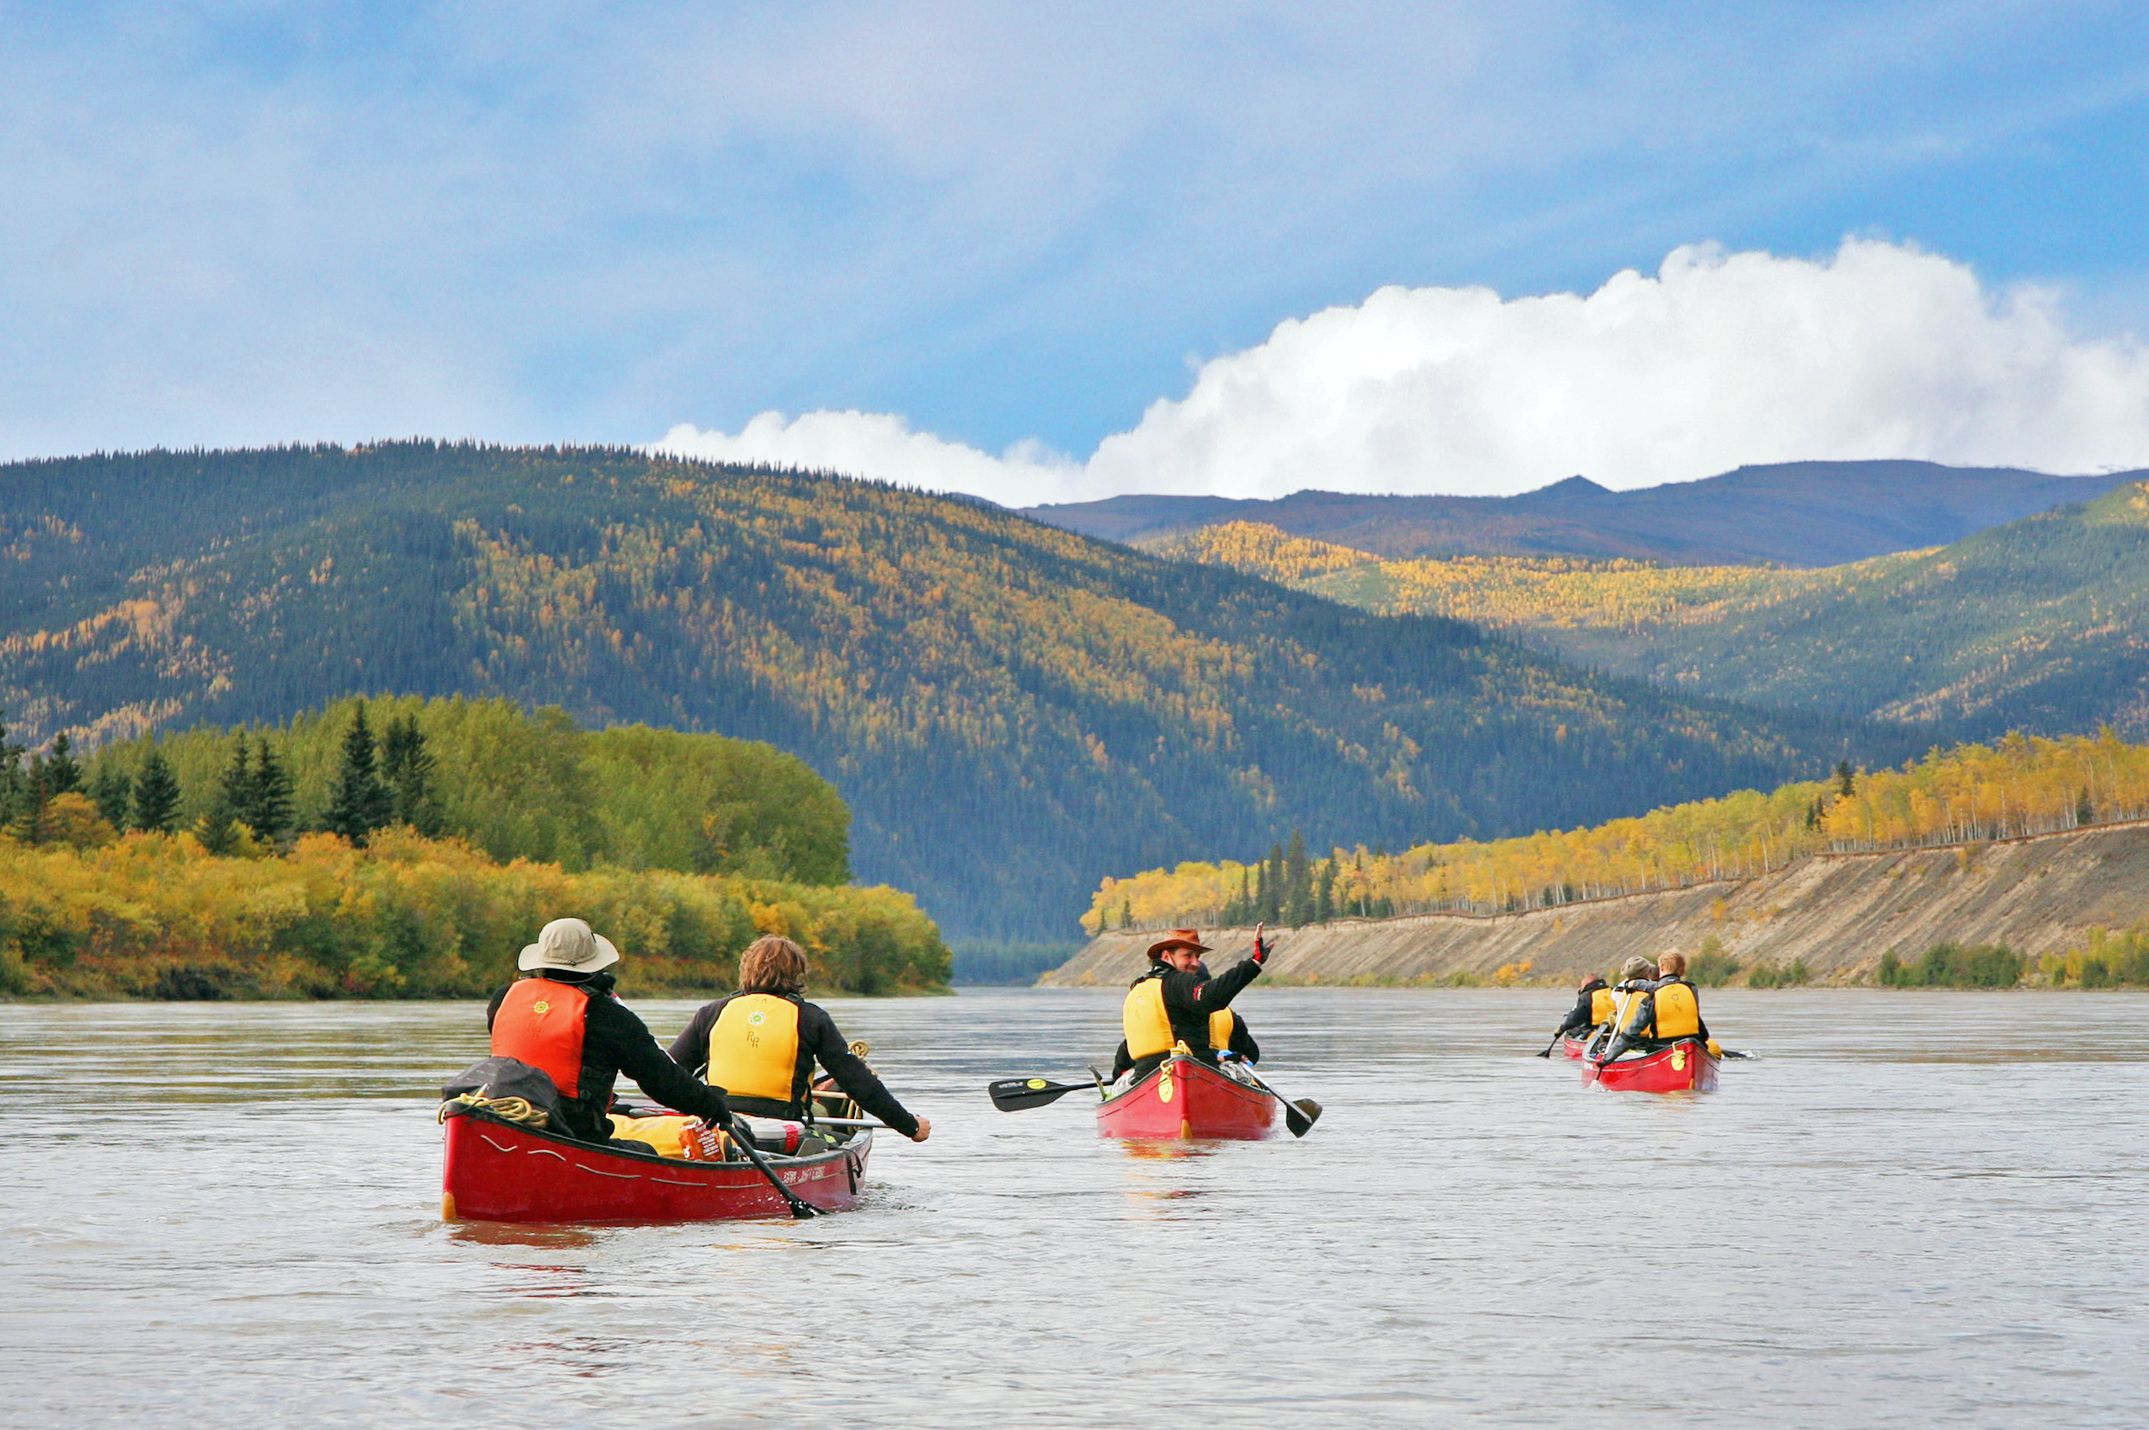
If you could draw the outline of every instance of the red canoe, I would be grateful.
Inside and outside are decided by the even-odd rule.
[[[1719,1061],[1700,1039],[1682,1039],[1660,1049],[1642,1055],[1624,1055],[1610,1062],[1600,1063],[1584,1058],[1581,1062],[1583,1084],[1595,1083],[1606,1089],[1659,1093],[1684,1091],[1709,1092],[1717,1089]]]
[[[617,1151],[514,1123],[477,1109],[450,1104],[444,1122],[445,1156],[442,1209],[444,1218],[517,1222],[615,1222],[654,1223],[788,1216],[788,1206],[751,1163],[680,1161]],[[853,1205],[863,1180],[873,1134],[861,1128],[844,1143],[813,1155],[764,1154],[771,1166],[797,1196],[819,1208],[832,1211]]]
[[[1561,1044],[1564,1055],[1571,1060],[1580,1060],[1584,1057],[1589,1041],[1588,1037],[1569,1034],[1562,1037]]]
[[[1263,1139],[1273,1136],[1283,1119],[1284,1102],[1266,1089],[1245,1084],[1196,1059],[1172,1056],[1126,1090],[1100,1103],[1096,1114],[1100,1136],[1136,1139]]]

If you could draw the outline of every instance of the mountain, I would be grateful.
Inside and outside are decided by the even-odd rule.
[[[1126,544],[1156,539],[1226,522],[1252,522],[1390,558],[1480,555],[1543,555],[1630,559],[1682,565],[1762,563],[1817,567],[1960,540],[1973,532],[2067,503],[2083,501],[2148,475],[2149,471],[2091,476],[2054,476],[2017,469],[1969,469],[1912,461],[1802,462],[1744,468],[1702,480],[1617,493],[1579,476],[1513,497],[1375,496],[1306,491],[1274,500],[1124,495],[1100,501],[1029,508],[1025,514],[1072,531]]]
[[[1547,558],[1492,558],[1383,562],[1353,550],[1250,526],[1216,527],[1161,543],[1172,556],[1222,562],[1374,611],[1444,614],[1506,629],[1536,646],[1599,669],[1772,708],[1930,724],[1973,739],[2018,729],[2053,735],[2090,732],[2105,724],[2133,737],[2149,736],[2149,483],[2135,482],[2096,498],[1979,532],[1951,545],[1814,570],[1747,567],[1671,567]]]
[[[767,741],[808,761],[851,806],[853,870],[915,892],[953,938],[1065,936],[1100,873],[1266,843],[1300,826],[1315,840],[1401,843],[1577,823],[1823,770],[1842,755],[1883,761],[1909,752],[1903,735],[1881,727],[1767,716],[1578,672],[1445,618],[1373,616],[1227,570],[1170,562],[1040,524],[990,505],[821,475],[716,467],[615,449],[508,449],[413,442],[366,447],[107,455],[0,467],[0,550],[14,565],[0,596],[0,704],[33,740],[68,730],[79,744],[208,721],[273,720],[350,693],[492,696],[561,707],[586,726],[634,722]]]

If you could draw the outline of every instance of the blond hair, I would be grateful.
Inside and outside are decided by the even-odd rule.
[[[1663,977],[1682,977],[1687,969],[1687,961],[1684,954],[1676,952],[1667,952],[1658,959],[1658,974]]]
[[[741,989],[796,993],[803,990],[807,968],[807,955],[799,944],[783,936],[769,935],[757,939],[742,952],[739,965],[739,981]]]

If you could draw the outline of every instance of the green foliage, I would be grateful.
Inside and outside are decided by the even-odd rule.
[[[1881,959],[1878,979],[1884,986],[1901,987],[1979,988],[2011,988],[2021,982],[2027,963],[2022,955],[1999,945],[1962,946],[1950,942],[1932,946],[1916,960],[1903,963],[1892,950]]]
[[[1749,971],[1747,982],[1751,988],[1776,988],[1801,986],[1811,981],[1811,973],[1801,957],[1797,957],[1789,965],[1757,964]]]
[[[355,708],[345,736],[322,827],[362,849],[371,833],[387,824],[393,808],[392,795],[377,773],[375,744],[367,720],[363,701]]]
[[[152,745],[143,756],[133,779],[133,828],[149,832],[168,832],[175,827],[182,790],[161,747]]]
[[[832,788],[802,763],[763,744],[633,726],[583,732],[557,708],[528,713],[511,702],[372,697],[368,707],[384,722],[372,792],[386,802],[380,820],[461,836],[499,860],[526,858],[581,869],[603,864],[834,884],[848,881],[847,810]],[[276,731],[235,732],[204,726],[157,742],[184,788],[179,811],[190,824],[233,785],[236,741],[246,741],[250,772],[236,818],[271,844],[290,833],[295,805],[316,828],[328,823],[349,769],[360,701],[346,700],[300,715]],[[91,782],[122,779],[151,750],[147,741],[109,745],[90,761]]]
[[[2120,930],[2093,930],[2083,947],[2043,959],[2041,972],[2052,985],[2090,989],[2149,986],[2149,922]]]
[[[1740,963],[1722,950],[1721,941],[1712,934],[1705,937],[1699,950],[1689,963],[1687,978],[1700,987],[1720,987],[1727,983],[1741,968]]]
[[[0,594],[0,702],[39,710],[38,738],[68,728],[103,741],[201,723],[275,722],[341,697],[384,689],[561,706],[560,731],[525,722],[510,749],[455,748],[449,721],[420,718],[438,767],[441,824],[492,848],[584,867],[607,858],[720,869],[837,859],[812,813],[788,825],[754,801],[681,831],[677,797],[650,787],[672,812],[645,822],[591,778],[594,764],[567,721],[710,730],[782,745],[830,780],[853,813],[857,865],[866,877],[913,889],[968,937],[1061,937],[1101,870],[1151,867],[1198,850],[1267,845],[1300,827],[1320,852],[1343,840],[1400,842],[1517,833],[1785,779],[1854,752],[1869,761],[1911,753],[1895,736],[1838,722],[1780,720],[1576,672],[1443,618],[1370,616],[1221,569],[1173,563],[1043,526],[987,504],[808,474],[722,468],[628,451],[405,444],[91,457],[0,468],[12,515],[81,537],[29,543]],[[321,816],[335,762],[301,750],[296,727],[288,749],[302,820]],[[631,827],[664,831],[662,846],[620,850]]]

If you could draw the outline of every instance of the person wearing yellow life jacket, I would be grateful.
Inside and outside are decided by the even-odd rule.
[[[1607,1021],[1610,1015],[1610,986],[1602,976],[1592,974],[1579,985],[1575,1003],[1555,1032],[1555,1038],[1585,1031]]]
[[[1244,1019],[1235,1009],[1225,1008],[1209,1015],[1206,1047],[1213,1054],[1231,1053],[1249,1065],[1259,1063],[1260,1050]],[[1128,1042],[1123,1038],[1115,1051],[1112,1072],[1107,1081],[1115,1082],[1132,1069],[1133,1061]],[[1205,962],[1196,961],[1195,971],[1205,981],[1211,976]]]
[[[1136,1079],[1145,1075],[1181,1044],[1202,1061],[1215,1063],[1219,1049],[1214,1046],[1211,1018],[1228,1009],[1233,998],[1257,977],[1272,949],[1257,925],[1253,954],[1219,976],[1209,977],[1199,957],[1211,949],[1200,943],[1196,930],[1181,929],[1149,946],[1150,969],[1133,983],[1123,1003],[1122,1018],[1129,1067]]]
[[[1658,960],[1657,978],[1651,985],[1648,999],[1646,1036],[1661,1041],[1689,1038],[1710,1039],[1709,1033],[1699,1013],[1698,987],[1686,978],[1687,960],[1682,953],[1668,952]]]
[[[1624,1027],[1642,1008],[1648,991],[1658,976],[1656,965],[1646,958],[1635,956],[1627,959],[1621,967],[1618,981],[1610,987],[1592,990],[1590,994],[1592,1025],[1597,1031],[1592,1037],[1588,1055],[1595,1057],[1616,1040],[1620,1029],[1614,1027],[1615,1022]]]
[[[493,1056],[513,1058],[546,1072],[561,1097],[560,1119],[569,1135],[596,1143],[611,1140],[613,1127],[607,1114],[617,1076],[624,1073],[663,1104],[721,1127],[730,1124],[730,1110],[723,1088],[709,1086],[684,1071],[659,1045],[644,1023],[613,996],[619,950],[581,919],[565,918],[549,922],[518,959],[524,974],[493,997],[486,1012]]]
[[[803,1119],[816,1061],[869,1114],[916,1143],[928,1139],[931,1122],[908,1111],[850,1047],[826,1010],[802,998],[808,966],[805,951],[791,939],[770,935],[756,940],[740,955],[740,991],[699,1008],[670,1047],[672,1058],[724,1087],[734,1108],[760,1116]]]

